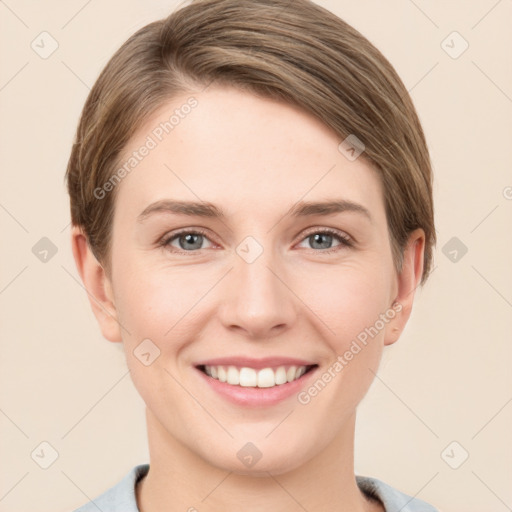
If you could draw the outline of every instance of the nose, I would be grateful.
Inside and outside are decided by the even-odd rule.
[[[248,338],[255,340],[263,340],[281,334],[292,326],[297,316],[297,299],[287,282],[286,275],[282,264],[278,264],[277,258],[272,256],[272,251],[268,250],[263,252],[254,262],[248,262],[237,254],[234,255],[234,267],[227,276],[225,287],[222,291],[224,295],[219,313],[220,319],[226,328],[233,331],[237,330]]]

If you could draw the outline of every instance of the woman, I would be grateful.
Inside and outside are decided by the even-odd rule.
[[[436,511],[431,506],[379,480],[354,474],[354,436],[356,409],[371,384],[385,346],[397,341],[410,315],[415,289],[429,277],[434,241],[431,164],[422,129],[408,92],[387,59],[360,34],[333,14],[307,0],[196,0],[164,19],[141,28],[116,52],[97,80],[84,107],[66,174],[71,201],[73,254],[102,333],[110,341],[123,343],[132,379],[146,405],[150,463],[134,467],[121,482],[78,510],[168,511],[272,510],[347,511]]]

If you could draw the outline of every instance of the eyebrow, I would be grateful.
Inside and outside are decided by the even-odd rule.
[[[226,215],[222,208],[208,202],[198,202],[165,200],[160,200],[151,204],[142,211],[137,218],[138,222],[143,222],[150,216],[157,213],[165,213],[192,216],[211,218],[225,219]],[[301,201],[292,206],[284,216],[290,215],[294,217],[321,216],[326,216],[346,212],[352,212],[361,213],[371,221],[372,218],[368,209],[361,205],[351,201],[341,199],[321,202],[309,202]]]

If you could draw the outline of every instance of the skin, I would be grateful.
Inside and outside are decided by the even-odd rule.
[[[409,317],[423,268],[424,232],[419,229],[410,234],[400,274],[394,267],[384,205],[383,192],[378,174],[362,156],[351,162],[338,149],[341,139],[321,122],[296,107],[228,88],[213,87],[193,94],[199,104],[118,184],[111,251],[112,273],[109,277],[88,248],[84,234],[76,226],[72,233],[73,254],[103,336],[113,342],[122,342],[133,382],[146,404],[151,471],[137,486],[137,500],[141,512],[194,510],[203,511],[334,511],[354,512],[385,510],[380,504],[367,500],[355,483],[353,458],[356,409],[376,374],[384,347],[397,341]],[[296,395],[267,408],[249,408],[231,404],[207,386],[193,365],[198,360],[224,356],[287,356],[304,358],[318,363],[317,380],[366,328],[371,325],[396,302],[402,309],[307,405],[299,404]],[[162,199],[212,202],[227,212],[224,220],[159,212],[140,222],[136,218],[149,204]],[[356,211],[296,218],[285,213],[299,201],[322,201],[342,199],[364,206],[371,218]],[[150,132],[192,94],[176,97],[160,109],[136,134],[125,149],[125,157],[141,146]],[[263,247],[263,253],[251,264],[239,256],[235,249],[249,235]],[[147,337],[159,348],[160,356],[147,367],[132,352]],[[167,247],[158,245],[158,240],[182,228],[203,228],[207,236],[191,241],[176,236]],[[235,455],[249,441],[256,445],[263,457],[249,469]],[[350,247],[327,235],[323,246],[309,236],[330,227],[354,242]]]

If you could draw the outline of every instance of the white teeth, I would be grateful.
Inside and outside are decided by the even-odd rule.
[[[287,382],[287,376],[285,367],[281,366],[276,370],[275,375],[275,385],[279,385],[283,384]]]
[[[218,377],[217,377],[220,382],[226,382],[227,378],[226,372],[224,368],[222,367],[218,367],[217,371],[218,375]]]
[[[259,388],[267,387],[271,387],[275,386],[275,376],[274,371],[270,368],[261,369],[258,373],[257,378],[257,384]]]
[[[240,372],[235,368],[237,367],[229,366],[227,372],[227,382],[232,385],[236,385],[240,384]],[[212,367],[213,369],[216,367]],[[212,371],[212,375],[213,377],[213,373]]]
[[[204,365],[205,373],[211,377],[222,382],[226,382],[231,385],[238,385],[242,387],[251,387],[268,388],[294,381],[301,377],[306,371],[306,366],[289,366],[291,367],[280,366],[275,369],[270,367],[257,370],[249,367],[243,367],[239,369],[234,366],[225,367],[223,366],[214,366]]]
[[[239,376],[240,386],[247,387],[255,387],[257,384],[257,375],[255,369],[243,367],[239,372]]]
[[[296,367],[294,366],[292,366],[288,369],[287,374],[287,382],[290,382],[294,380],[296,376]]]

